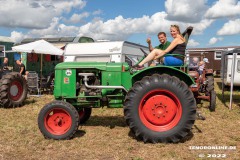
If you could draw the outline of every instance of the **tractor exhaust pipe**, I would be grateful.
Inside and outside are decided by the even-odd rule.
[[[98,89],[122,89],[127,92],[129,92],[122,86],[98,86],[90,85],[92,86],[88,85],[87,81],[89,80],[88,77],[91,76],[95,76],[95,74],[93,73],[80,73],[77,75],[85,77],[83,79],[84,83],[87,88]]]

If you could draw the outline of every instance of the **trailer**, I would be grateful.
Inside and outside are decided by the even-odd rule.
[[[93,60],[97,62],[126,62],[131,66],[135,64],[143,57],[143,54],[140,49],[141,47],[144,51],[149,52],[147,47],[145,46],[130,42],[126,41],[113,41],[111,42],[106,42],[84,43],[70,43],[65,47],[64,56],[64,62],[92,62]]]
[[[233,49],[235,50],[227,51],[222,53],[221,68],[221,73],[222,81],[225,86],[230,86],[231,83],[231,79],[233,76],[232,74],[235,74],[234,75],[233,85],[236,86],[240,86],[240,53],[240,49]],[[233,73],[232,72],[233,62],[233,55],[234,53],[238,53],[237,54],[235,61],[235,65],[236,64],[234,68],[233,69]]]

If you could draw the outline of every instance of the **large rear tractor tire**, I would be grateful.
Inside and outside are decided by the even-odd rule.
[[[185,83],[181,81],[177,78],[165,74],[161,75],[155,74],[149,77],[145,77],[140,81],[136,82],[127,94],[124,105],[124,114],[126,121],[134,135],[145,142],[155,143],[160,142],[168,143],[169,142],[178,142],[182,139],[187,136],[191,129],[195,121],[196,117],[196,102],[193,94],[189,88]]]
[[[210,103],[209,110],[213,112],[214,110],[215,112],[216,106],[216,92],[212,90],[210,93]]]
[[[207,94],[208,94],[212,93],[210,92],[214,90],[214,78],[211,74],[211,76],[207,76],[206,79],[207,79],[207,83],[206,90]]]
[[[40,112],[38,118],[38,126],[41,132],[44,136],[45,138],[59,140],[71,139],[74,135],[78,128],[79,124],[79,115],[75,107],[68,103],[63,101],[53,101],[44,106]]]
[[[22,75],[16,72],[11,72],[6,75],[4,75],[0,81],[0,99],[1,103],[4,108],[14,107],[18,107],[22,105],[27,96],[28,88],[27,82],[26,82],[25,78],[21,76]]]

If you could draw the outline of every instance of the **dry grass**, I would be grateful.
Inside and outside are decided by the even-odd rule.
[[[70,140],[60,141],[48,140],[44,139],[37,126],[37,117],[40,110],[47,102],[53,100],[53,96],[32,97],[27,99],[26,103],[22,108],[6,109],[0,109],[0,160],[26,159],[74,159],[78,160],[83,159],[101,159],[113,160],[122,159],[136,160],[161,159],[199,159],[198,155],[202,153],[207,154],[226,154],[227,159],[239,159],[240,155],[239,151],[240,147],[240,98],[239,88],[234,91],[234,101],[233,110],[228,110],[229,100],[226,100],[226,104],[221,101],[221,92],[217,82],[215,87],[217,90],[217,105],[216,112],[211,112],[207,109],[208,103],[206,102],[199,106],[199,110],[207,117],[205,121],[197,120],[188,138],[184,143],[172,144],[146,144],[133,138],[129,130],[124,121],[122,109],[109,109],[105,108],[93,109],[92,116],[84,126],[80,126],[76,136]],[[237,146],[237,150],[190,150],[188,146]],[[226,92],[226,97],[229,97],[229,92]]]

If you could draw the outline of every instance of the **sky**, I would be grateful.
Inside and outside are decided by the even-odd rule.
[[[188,48],[201,48],[229,46],[240,46],[240,1],[236,0],[145,0],[40,0],[0,0],[0,36],[5,36],[10,37],[18,44],[23,38],[58,37],[64,37],[87,36],[91,37],[95,40],[128,41],[144,45],[147,45],[146,38],[151,37],[153,46],[159,45],[157,34],[161,31],[166,32],[168,40],[172,41],[169,30],[171,24],[178,24],[182,32],[189,26],[195,27],[188,43]]]

